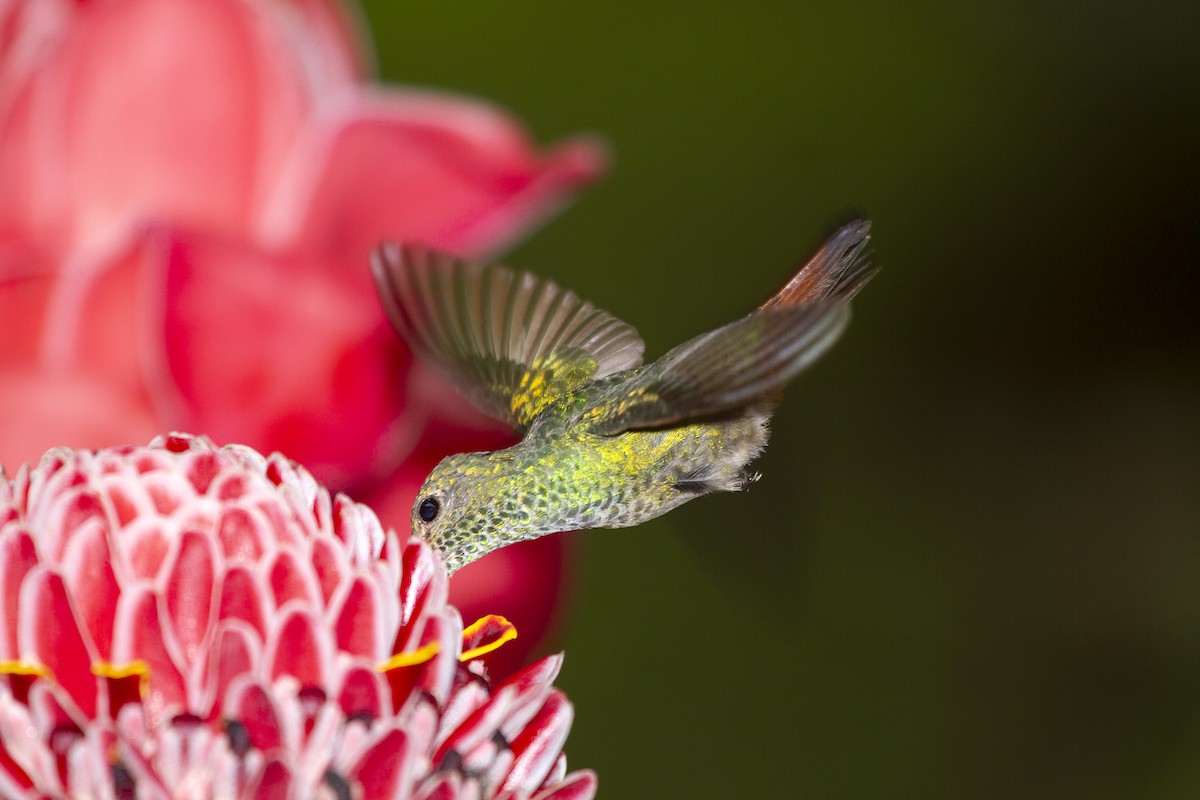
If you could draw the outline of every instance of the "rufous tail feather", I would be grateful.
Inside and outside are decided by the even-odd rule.
[[[870,264],[869,255],[865,249],[869,239],[870,221],[857,220],[842,227],[828,240],[781,290],[760,306],[761,311],[801,306],[828,299],[835,299],[847,302],[873,277],[877,269]]]

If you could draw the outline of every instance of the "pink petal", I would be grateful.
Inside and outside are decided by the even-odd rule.
[[[33,781],[12,756],[4,740],[0,738],[0,792],[6,792],[15,797],[21,797],[34,786]]]
[[[22,658],[37,661],[45,665],[58,685],[62,687],[87,718],[94,717],[97,709],[96,680],[90,669],[94,656],[89,650],[81,633],[62,578],[42,567],[35,567],[27,576],[20,594],[18,629],[18,649]]]
[[[349,669],[343,679],[342,687],[338,695],[338,703],[346,717],[364,715],[371,719],[379,718],[384,712],[383,699],[384,686],[378,671],[361,667],[354,667]]]
[[[362,264],[380,239],[416,240],[466,254],[496,249],[559,208],[573,192],[594,181],[605,169],[606,153],[596,142],[582,139],[567,141],[542,157],[516,123],[495,108],[476,101],[444,95],[394,91],[377,97],[341,122],[317,153],[298,153],[289,181],[283,182],[268,236],[279,242],[300,242],[345,264]]]
[[[430,548],[421,542],[411,542],[405,546],[403,554],[403,570],[399,595],[401,606],[401,620],[402,632],[413,633],[414,626],[409,627],[410,623],[420,618],[426,603],[430,600],[438,604],[445,590],[444,581],[438,581],[438,574],[443,571],[436,568]],[[401,652],[404,648],[397,647],[395,652]]]
[[[327,685],[327,671],[333,659],[327,631],[305,610],[296,607],[283,620],[269,642],[266,658],[269,665],[269,675],[273,679],[283,675],[292,675],[301,685],[323,688]]]
[[[28,707],[34,722],[45,736],[57,728],[67,728],[80,725],[80,720],[72,707],[75,705],[70,696],[64,693],[64,687],[52,681],[37,681],[31,687],[28,699]]]
[[[149,668],[149,689],[144,705],[150,718],[160,721],[169,710],[182,711],[187,706],[184,678],[166,640],[159,609],[158,597],[145,585],[126,588],[118,601],[113,646],[113,660],[118,664],[127,664],[136,660],[145,661]]]
[[[77,5],[77,0],[42,0],[38,2],[7,2],[0,4],[0,116],[2,116],[7,103],[19,90],[26,80],[40,69],[53,49],[54,42],[70,19]]]
[[[247,796],[256,800],[288,800],[292,795],[293,776],[288,767],[278,760],[271,760],[264,767],[256,784]]]
[[[191,459],[187,470],[188,478],[197,494],[205,494],[220,471],[221,463],[217,455],[212,452],[199,452]],[[225,497],[222,493],[218,492],[217,497]]]
[[[386,798],[397,797],[411,759],[411,753],[405,733],[399,730],[391,730],[366,752],[355,767],[350,772],[350,776],[357,779],[362,788],[364,798]]]
[[[261,558],[271,537],[269,529],[261,520],[244,508],[234,506],[223,508],[217,527],[217,536],[222,548],[222,554],[226,560],[236,562],[255,562]]]
[[[361,20],[350,15],[356,10],[345,3],[328,0],[279,0],[271,5],[271,10],[282,12],[283,18],[277,27],[284,31],[296,28],[295,22],[298,17],[305,25],[295,33],[296,49],[303,50],[308,59],[317,61],[317,66],[310,71],[318,73],[318,78],[331,83],[350,83],[366,77],[370,71],[362,40],[366,34]]]
[[[510,770],[515,759],[512,751],[508,749],[500,738],[496,737],[480,745],[463,760],[464,766],[472,770],[477,770],[482,784],[490,786],[498,786]],[[523,794],[510,790],[497,792],[494,800],[524,800]]]
[[[347,262],[342,276],[304,259],[258,250],[245,243],[181,234],[171,254],[167,293],[165,341],[170,372],[191,426],[221,441],[238,441],[265,452],[279,450],[307,465],[319,479],[344,482],[370,468],[380,454],[393,461],[386,436],[402,407],[403,377],[409,358],[392,333],[385,328],[377,301],[368,291],[367,261]]]
[[[184,532],[174,562],[168,574],[164,592],[169,621],[181,648],[185,663],[192,663],[197,659],[201,646],[205,644],[211,626],[215,601],[215,555],[212,548],[212,538],[207,534],[194,531]]]
[[[596,793],[598,782],[594,772],[588,770],[572,773],[558,786],[535,795],[534,800],[592,800]]]
[[[149,580],[156,578],[171,549],[171,541],[157,520],[148,520],[138,519],[139,524],[124,531],[122,537],[123,557],[133,577]]]
[[[132,236],[119,248],[99,258],[80,263],[55,285],[55,291],[48,299],[47,319],[41,347],[41,360],[46,370],[69,370],[103,377],[108,382],[129,392],[145,392],[144,377],[162,369],[161,347],[153,347],[155,335],[161,326],[163,279],[170,243],[166,232],[148,228]]]
[[[413,698],[427,692],[439,706],[444,704],[450,694],[458,664],[456,656],[456,638],[461,634],[457,622],[440,615],[429,617],[426,621],[420,643],[407,652],[418,652],[421,647],[436,644],[435,652],[418,663],[388,669],[383,673],[391,691],[392,710],[397,713]]]
[[[385,632],[381,607],[384,603],[375,583],[360,577],[353,582],[336,617],[336,627],[337,645],[340,650],[380,661],[385,655],[385,636],[391,636],[390,632]]]
[[[496,688],[509,686],[513,687],[522,695],[549,686],[557,676],[563,663],[563,654],[559,654],[545,657],[515,673]]]
[[[443,708],[439,736],[437,743],[439,747],[465,723],[468,718],[485,705],[490,697],[489,687],[482,681],[468,681],[459,687],[451,696]]]
[[[327,604],[341,584],[344,576],[350,569],[343,549],[335,545],[331,539],[323,538],[318,538],[313,541],[313,548],[311,558],[313,569],[317,576],[320,586],[323,598]]]
[[[0,239],[0,319],[5,320],[0,330],[0,363],[13,370],[19,366],[28,367],[36,363],[40,352],[42,332],[50,300],[59,279],[50,273],[47,265],[27,248],[25,243]]]
[[[72,539],[94,526],[107,531],[108,521],[107,512],[96,490],[88,485],[68,488],[58,497],[49,513],[38,522],[39,550],[48,562],[60,562]]]
[[[0,536],[0,660],[15,660],[20,658],[20,649],[18,645],[18,635],[20,608],[19,599],[23,582],[29,572],[37,563],[37,552],[29,532],[11,527]]]
[[[218,703],[227,696],[230,685],[240,676],[249,674],[260,660],[261,647],[258,640],[248,627],[238,621],[225,621],[219,625],[212,664],[213,676],[211,683],[212,691],[211,702]]]
[[[263,687],[254,683],[242,684],[242,690],[226,696],[225,717],[243,726],[252,746],[268,754],[272,753],[282,747],[283,739],[279,718],[271,698]]]
[[[154,282],[147,278],[146,266],[154,254],[153,242],[147,239],[67,281],[27,273],[5,275],[4,249],[0,247],[0,317],[10,323],[0,334],[0,449],[6,462],[14,464],[35,458],[39,451],[60,444],[95,448],[151,438],[161,427],[143,379],[154,358],[144,326],[149,321]]]
[[[503,685],[517,690],[512,710],[501,727],[501,731],[507,738],[516,738],[539,712],[553,688],[551,683],[561,665],[562,656],[543,659],[515,675]]]
[[[460,792],[461,778],[457,773],[444,773],[437,781],[425,794],[419,796],[419,800],[458,800],[463,796]]]
[[[211,487],[213,496],[222,501],[233,501],[245,497],[250,490],[250,476],[242,473],[223,474],[217,481],[215,485]]]
[[[80,12],[43,72],[27,84],[12,109],[10,127],[0,142],[0,205],[0,220],[15,218],[51,249],[78,242],[95,249],[119,239],[130,226],[150,217],[239,231],[250,221],[257,196],[271,181],[309,106],[302,70],[248,2],[127,0],[117,3],[93,3]]]
[[[568,734],[573,717],[573,708],[562,693],[556,690],[552,693],[543,707],[518,738],[511,743],[516,759],[502,788],[519,788],[531,792],[541,785],[557,759]]]
[[[257,632],[260,641],[265,641],[267,599],[265,595],[266,590],[258,579],[246,567],[236,566],[230,568],[224,576],[218,609],[218,619],[240,619],[247,623]]]
[[[543,783],[543,786],[548,786],[562,782],[566,774],[566,757],[564,753],[560,753],[554,764]]]
[[[343,494],[339,494],[332,500],[331,517],[335,536],[344,543],[351,563],[357,565],[375,565],[382,556],[382,550],[386,537],[383,529],[373,512]]]
[[[143,494],[140,486],[135,487],[121,481],[115,481],[104,488],[104,493],[113,510],[117,529],[124,529],[136,520],[140,514],[150,511],[145,506]]]
[[[111,659],[114,618],[120,589],[113,571],[107,535],[100,526],[92,526],[87,532],[76,536],[63,561],[63,570],[72,593],[79,618],[90,637],[100,659]]]
[[[298,561],[296,555],[287,549],[277,553],[269,573],[269,580],[276,607],[280,607],[290,601],[295,600],[307,605],[315,601],[319,594],[308,566]]]
[[[516,695],[513,689],[503,689],[494,693],[490,699],[474,712],[440,745],[433,758],[434,763],[438,763],[451,751],[464,755],[481,743],[491,738],[509,713]]]

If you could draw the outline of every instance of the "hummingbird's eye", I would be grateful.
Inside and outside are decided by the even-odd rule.
[[[433,521],[437,516],[440,510],[440,504],[436,498],[430,497],[426,497],[420,504],[418,508],[418,514],[423,521],[428,523]]]

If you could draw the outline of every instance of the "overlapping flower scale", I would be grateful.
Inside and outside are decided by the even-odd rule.
[[[595,775],[586,771],[568,775],[561,749],[571,723],[572,706],[552,685],[562,656],[544,658],[495,686],[489,681],[485,662],[492,650],[516,634],[504,618],[488,617],[464,630],[456,609],[446,604],[446,571],[422,541],[404,544],[364,506],[331,494],[295,463],[238,446],[216,447],[207,439],[172,433],[144,447],[119,447],[95,452],[51,449],[36,466],[25,465],[11,480],[0,472],[0,797],[190,798],[522,798],[584,800],[595,792]]]

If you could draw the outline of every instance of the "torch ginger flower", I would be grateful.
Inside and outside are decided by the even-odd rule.
[[[514,119],[485,102],[426,91],[371,86],[358,28],[335,0],[0,0],[0,330],[0,463],[14,465],[33,458],[52,445],[94,448],[148,439],[163,430],[186,429],[297,459],[325,484],[368,501],[397,526],[406,526],[419,474],[449,452],[501,446],[499,434],[424,372],[389,332],[369,277],[369,252],[383,238],[421,241],[468,256],[492,252],[518,239],[604,171],[604,152],[589,138],[572,138],[541,153]],[[474,594],[519,622],[530,644],[548,621],[561,575],[560,541],[508,554],[455,580],[455,598],[478,608]],[[518,580],[533,570],[542,581]],[[510,586],[502,599],[492,587]]]
[[[447,600],[445,568],[421,541],[403,544],[394,531],[383,529],[372,511],[320,486],[307,471],[277,454],[266,458],[243,446],[216,447],[206,439],[173,434],[144,447],[117,447],[97,452],[54,449],[10,480],[0,472],[0,796],[7,798],[73,797],[206,798],[521,798],[585,800],[595,793],[595,776],[588,771],[566,774],[562,748],[572,717],[571,704],[551,685],[562,659],[550,656],[492,686],[485,663],[491,651],[516,633],[504,619],[490,616],[465,629]]]

